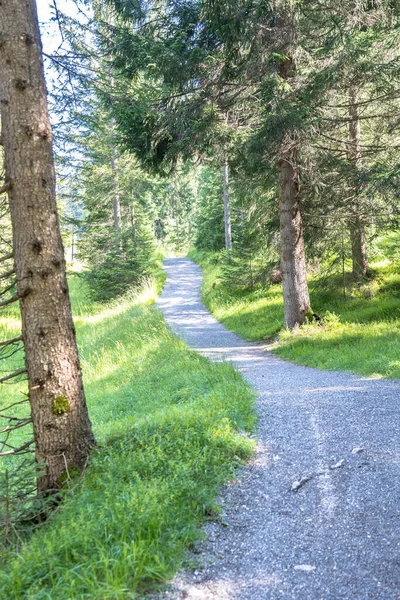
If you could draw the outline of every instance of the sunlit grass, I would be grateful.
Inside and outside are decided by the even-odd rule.
[[[343,290],[341,276],[327,277],[323,285],[316,275],[310,279],[312,309],[324,318],[322,326],[308,325],[291,332],[282,330],[283,322],[283,302],[281,285],[272,285],[268,289],[244,290],[233,290],[224,285],[220,278],[220,268],[213,255],[194,253],[190,256],[202,266],[204,277],[202,293],[204,302],[217,318],[230,329],[245,339],[255,341],[269,340],[271,350],[283,358],[305,365],[330,370],[346,370],[372,377],[400,377],[400,271],[397,265],[381,254],[374,266],[374,278],[361,285]],[[392,234],[382,240],[382,253],[390,250],[393,257],[393,247],[399,236]]]
[[[215,263],[213,256],[205,253],[192,252],[189,256],[201,265],[204,277],[202,287],[202,293],[203,301],[220,322],[245,339],[253,341],[269,338],[281,329],[283,320],[283,307],[281,286],[274,286],[269,289],[267,294],[261,288],[253,291],[233,290],[229,289],[221,283],[220,274],[221,270],[219,265]]]
[[[400,320],[389,322],[378,321],[366,323],[352,323],[340,324],[333,328],[329,326],[316,327],[312,326],[307,326],[292,333],[285,332],[281,336],[279,346],[274,350],[280,357],[305,365],[331,370],[346,370],[362,374],[366,376],[400,378]]]
[[[151,304],[155,291],[154,287],[140,296],[129,295],[107,306],[95,305],[90,302],[81,279],[72,276],[70,284],[85,385],[89,410],[98,444],[82,481],[77,481],[50,523],[34,533],[15,556],[11,550],[0,573],[0,597],[9,600],[78,600],[133,599],[172,576],[185,558],[185,550],[202,535],[200,527],[205,518],[218,516],[215,498],[220,485],[234,474],[235,467],[252,454],[253,443],[246,433],[252,430],[255,418],[252,410],[253,394],[232,367],[225,364],[217,365],[189,350],[184,343],[171,335],[161,315]]]

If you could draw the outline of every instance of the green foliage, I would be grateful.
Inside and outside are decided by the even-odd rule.
[[[263,252],[251,246],[247,246],[243,241],[240,243],[236,243],[231,252],[225,254],[225,259],[221,267],[221,278],[227,288],[234,289],[249,289],[253,290],[257,284],[267,287],[273,266],[268,261],[268,250]]]
[[[229,329],[245,339],[254,341],[268,338],[277,333],[281,329],[283,321],[283,308],[282,291],[280,285],[273,285],[266,289],[258,284],[252,289],[238,286],[230,287],[223,280],[223,274],[226,257],[218,254],[192,252],[188,256],[199,263],[203,269],[204,279],[202,289],[203,300],[206,305],[216,317],[220,321]]]
[[[136,168],[134,205],[140,204],[157,239],[183,252],[194,239],[197,250],[215,251],[223,248],[223,225],[218,176],[194,173],[189,185],[186,175],[177,186],[171,173],[188,158],[216,167],[228,159],[233,181],[232,205],[234,250],[224,272],[228,285],[244,286],[267,280],[277,261],[279,226],[277,203],[277,167],[287,145],[295,142],[306,250],[309,260],[345,262],[352,257],[356,231],[365,230],[368,247],[376,234],[398,225],[399,165],[398,161],[399,53],[399,12],[393,0],[365,3],[348,0],[317,11],[312,0],[291,3],[286,0],[185,1],[159,0],[152,2],[112,0],[95,3],[94,17],[89,25],[102,58],[95,62],[93,47],[81,54],[80,29],[73,36],[78,56],[86,56],[86,65],[96,71],[92,92],[108,119],[96,123],[105,135],[99,149],[115,149],[121,160],[123,147],[133,153],[148,172],[160,172],[169,178],[164,185],[152,180],[150,192],[137,184],[139,177],[153,179]],[[118,269],[118,259],[110,255],[103,268],[97,262],[92,286],[102,293],[108,284],[126,289],[125,274]],[[359,119],[362,153],[358,161],[349,145],[349,127]],[[92,202],[99,206],[110,196],[110,181],[103,183],[98,171],[91,187],[98,181],[102,189],[91,191]],[[122,209],[126,211],[131,199],[124,182],[120,182]],[[90,215],[86,222],[90,252],[96,231]],[[128,263],[126,271],[136,278],[146,265]],[[94,251],[104,257],[115,250],[110,244]],[[199,176],[200,198],[195,195],[193,181]],[[108,243],[112,238],[112,223],[107,224]],[[125,214],[125,229],[130,227]],[[97,218],[104,221],[105,213]]]
[[[279,261],[279,254],[276,237],[273,232],[274,222],[269,199],[258,198],[257,202],[252,201],[250,196],[246,195],[242,197],[241,208],[235,205],[237,217],[234,224],[235,242],[231,251],[225,255],[225,259],[221,267],[221,278],[227,289],[249,289],[253,290],[257,287],[268,287],[278,269]]]
[[[373,265],[374,278],[366,283],[356,285],[352,284],[350,275],[346,274],[347,287],[344,291],[342,277],[336,274],[325,274],[321,280],[321,273],[318,269],[310,279],[311,301],[313,308],[322,318],[322,324],[308,324],[291,332],[285,331],[280,333],[283,322],[283,303],[279,285],[273,285],[266,289],[260,288],[239,290],[228,286],[221,278],[223,267],[220,260],[215,260],[211,254],[192,253],[191,257],[201,264],[204,273],[203,294],[204,302],[222,323],[245,339],[256,341],[273,337],[271,349],[285,359],[309,366],[332,370],[347,370],[369,376],[400,377],[400,364],[398,358],[400,350],[400,279],[397,262],[391,262],[392,248],[398,247],[399,235],[393,233],[377,241],[377,254],[381,262]]]
[[[112,245],[108,250],[101,244],[95,254],[85,255],[90,268],[81,275],[87,281],[93,300],[98,301],[106,301],[121,295],[131,287],[139,288],[147,278],[154,274],[156,260],[154,250],[154,242],[151,235],[137,235],[135,246],[129,239],[125,241],[123,253]]]
[[[288,139],[296,139],[306,243],[309,255],[324,260],[331,254],[351,256],[352,225],[358,218],[358,210],[369,240],[377,228],[389,228],[398,223],[398,178],[397,127],[399,74],[398,13],[393,2],[361,3],[349,0],[318,12],[311,0],[292,3],[282,0],[272,3],[261,0],[245,0],[213,2],[192,0],[188,2],[157,2],[143,5],[141,13],[123,8],[123,3],[114,1],[122,20],[117,43],[110,46],[116,69],[120,73],[131,101],[115,102],[116,118],[129,147],[149,163],[167,169],[180,157],[194,156],[219,162],[225,153],[241,178],[246,173],[250,196],[255,179],[263,191],[276,198],[276,164]],[[221,249],[219,229],[213,228],[215,203],[211,199],[202,203],[200,229],[196,243],[198,250]],[[349,127],[354,120],[352,95],[355,90],[360,117],[362,161],[356,161],[349,150]],[[278,232],[274,208],[270,206],[270,221]],[[285,63],[291,63],[290,71],[285,75],[280,72]],[[258,236],[258,250],[265,246],[263,236]],[[141,138],[146,128],[145,144]],[[253,202],[263,206],[257,197]]]
[[[138,298],[131,294],[105,306],[94,305],[89,299],[82,281],[73,277],[70,284],[89,410],[98,442],[83,479],[75,483],[51,521],[31,536],[17,554],[9,552],[0,574],[0,597],[12,600],[73,599],[137,598],[172,576],[185,558],[185,549],[201,537],[200,524],[211,514],[216,514],[215,497],[220,485],[234,474],[235,467],[252,454],[253,443],[244,432],[252,431],[255,418],[252,408],[254,395],[229,364],[214,364],[187,349],[184,343],[172,336],[158,311],[148,304],[154,299],[154,290],[148,290]]]
[[[31,458],[24,458],[20,456],[11,458],[0,468],[0,529],[2,533],[0,540],[0,551],[2,555],[9,548],[15,549],[19,547],[24,539],[45,520],[46,516],[54,507],[54,499],[46,495],[36,493],[37,477],[44,473],[43,465],[37,463]]]
[[[78,254],[88,267],[83,276],[87,281],[94,300],[108,300],[122,294],[131,286],[137,287],[141,285],[144,279],[152,275],[155,265],[155,254],[154,207],[153,192],[158,189],[158,185],[142,173],[133,159],[120,151],[116,142],[116,136],[112,120],[106,111],[99,104],[92,107],[92,115],[87,119],[88,131],[86,137],[78,136],[77,142],[86,159],[77,173],[77,178],[72,184],[72,195],[76,206],[81,208],[82,216],[75,221],[79,232],[78,245]],[[116,221],[116,209],[120,216]],[[151,206],[146,211],[146,202]]]
[[[198,179],[199,169],[190,163],[179,163],[172,174],[164,181],[163,188],[163,195],[158,198],[158,222],[159,228],[158,233],[160,242],[166,247],[178,253],[185,253],[193,242],[196,231],[196,224],[198,208],[198,193],[199,183]]]
[[[215,251],[222,250],[225,246],[224,219],[223,190],[222,169],[218,170],[207,167],[201,170],[199,181],[199,195],[197,225],[196,237],[194,243],[195,247],[200,250],[211,251]]]

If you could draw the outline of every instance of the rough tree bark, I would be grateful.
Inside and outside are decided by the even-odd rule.
[[[278,162],[279,176],[278,188],[279,200],[280,230],[280,249],[281,269],[283,288],[284,310],[284,325],[290,329],[297,325],[302,325],[311,309],[306,272],[306,265],[300,201],[300,187],[298,167],[298,143],[296,133],[288,131],[284,137]],[[293,58],[288,57],[279,63],[278,74],[286,80],[295,76],[296,65]]]
[[[37,484],[40,491],[57,489],[64,473],[83,468],[94,442],[84,394],[66,277],[64,254],[59,226],[55,194],[55,178],[52,147],[52,135],[48,114],[41,46],[35,0],[0,0],[0,100],[3,144],[5,153],[6,181],[10,184],[9,197],[13,236],[13,247],[18,293],[20,303],[31,409],[36,447],[36,460],[45,462],[46,471]]]
[[[360,196],[360,187],[357,181],[358,173],[362,167],[361,142],[361,127],[359,115],[359,92],[357,87],[353,86],[350,90],[349,99],[349,157],[354,166],[355,174],[355,180],[353,185],[354,191],[354,196],[351,209],[351,213],[349,222],[350,226],[350,230],[352,253],[352,271],[354,279],[359,280],[367,276],[369,268],[366,244],[364,221],[362,214],[362,204]]]
[[[223,170],[223,190],[224,212],[225,236],[225,247],[228,251],[232,249],[231,216],[230,213],[230,205],[229,182],[229,166],[228,161],[229,160],[225,159]]]
[[[284,323],[286,327],[291,328],[304,323],[307,313],[311,311],[306,272],[306,266],[301,212],[300,207],[299,178],[297,163],[297,142],[288,134],[281,149],[281,155],[278,162],[279,174],[279,195],[281,271],[283,287],[284,309]]]

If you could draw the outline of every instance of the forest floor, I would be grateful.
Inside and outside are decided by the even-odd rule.
[[[398,600],[400,569],[399,469],[400,441],[398,434],[400,381],[365,378],[341,372],[330,372],[294,365],[271,354],[260,344],[245,342],[214,319],[199,299],[202,276],[199,266],[186,259],[167,259],[168,281],[159,303],[170,326],[194,348],[210,358],[231,361],[252,384],[259,395],[258,406],[258,447],[254,461],[243,470],[239,483],[227,487],[221,498],[222,519],[207,526],[208,539],[196,548],[197,569],[181,574],[161,597],[231,600],[335,600],[352,598],[386,600]]]
[[[202,288],[203,301],[216,318],[230,330],[249,341],[263,341],[275,353],[282,358],[307,366],[331,370],[345,370],[367,376],[400,378],[400,274],[398,249],[400,245],[399,234],[391,234],[382,239],[377,258],[372,266],[374,277],[357,285],[351,282],[351,273],[346,274],[347,289],[343,290],[342,276],[327,275],[322,278],[320,270],[311,276],[309,282],[310,294],[313,310],[324,318],[321,324],[313,323],[291,331],[282,331],[283,321],[282,285],[257,286],[253,289],[235,288],[225,283],[223,277],[223,265],[218,255],[197,252],[189,255],[202,267],[204,278]]]

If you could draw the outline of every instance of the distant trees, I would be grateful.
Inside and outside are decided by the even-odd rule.
[[[4,191],[8,193],[13,233],[13,255],[17,285],[17,296],[21,307],[22,329],[37,461],[43,461],[46,470],[38,485],[40,491],[59,489],[61,476],[69,469],[81,469],[86,462],[94,440],[86,406],[67,285],[63,249],[59,227],[55,195],[55,180],[52,145],[52,134],[48,116],[45,82],[43,72],[40,37],[34,0],[10,0],[0,5],[0,99],[2,126],[2,139],[6,166]]]
[[[156,262],[156,246],[169,244],[180,251],[187,248],[194,236],[195,197],[197,192],[196,170],[182,164],[177,166],[173,175],[162,178],[156,173],[145,172],[134,157],[126,151],[126,139],[116,120],[119,104],[134,94],[142,95],[139,87],[132,87],[120,76],[109,58],[108,48],[116,39],[117,16],[110,3],[97,0],[93,4],[93,10],[74,19],[58,13],[65,41],[63,47],[52,58],[58,73],[58,83],[53,89],[53,102],[55,111],[62,105],[56,129],[57,157],[63,177],[69,182],[66,188],[80,214],[80,219],[71,219],[79,240],[74,256],[83,260],[87,268],[82,275],[88,282],[93,298],[104,301],[123,293],[130,287],[136,287],[153,274]]]
[[[179,157],[195,157],[203,162],[227,152],[234,177],[256,179],[264,190],[274,189],[280,216],[280,253],[286,325],[302,324],[310,312],[306,272],[305,249],[321,258],[337,251],[351,258],[353,279],[358,282],[369,275],[367,238],[376,226],[387,226],[397,220],[398,210],[395,169],[396,160],[387,141],[397,139],[395,119],[399,95],[399,13],[396,3],[386,0],[365,3],[353,0],[327,5],[307,0],[303,2],[258,0],[167,2],[141,3],[113,0],[118,16],[113,29],[114,43],[109,46],[115,68],[125,83],[125,92],[132,100],[117,102],[114,108],[119,130],[127,146],[149,167],[167,169]]]
[[[134,158],[121,151],[117,141],[117,136],[110,114],[94,95],[90,108],[81,122],[73,141],[75,149],[81,155],[81,164],[75,168],[75,176],[70,185],[75,204],[82,208],[82,217],[74,220],[79,236],[77,255],[85,263],[87,268],[83,274],[88,283],[92,296],[95,300],[104,301],[121,294],[131,287],[140,285],[144,278],[152,274],[154,266],[155,234],[152,224],[150,206],[148,211],[143,207],[149,193],[154,189],[152,182],[139,168]]]
[[[224,226],[224,207],[221,199],[223,192],[223,184],[220,168],[206,167],[201,170],[199,177],[198,210],[198,216],[196,226],[196,236],[194,240],[196,248],[207,251],[220,251],[226,246]]]
[[[117,272],[117,280],[129,282],[117,268],[130,264],[117,256],[127,257],[127,240],[135,240],[134,230],[147,220],[159,241],[173,240],[180,250],[195,236],[200,246],[220,247],[221,226],[214,226],[214,233],[204,231],[220,215],[225,246],[238,261],[240,254],[257,267],[250,281],[267,280],[272,268],[278,281],[282,276],[286,326],[301,324],[312,314],[308,293],[306,255],[332,265],[352,263],[352,279],[355,283],[369,276],[368,241],[378,228],[393,226],[398,220],[397,132],[396,117],[399,99],[399,10],[391,0],[367,3],[351,0],[329,5],[312,1],[206,0],[138,2],[134,0],[97,0],[84,30],[90,32],[86,38],[73,20],[66,25],[72,51],[57,57],[57,65],[77,56],[67,76],[77,81],[85,111],[71,110],[82,141],[90,127],[92,100],[107,115],[114,156],[105,160],[111,170],[103,181],[91,149],[82,153],[90,162],[80,170],[81,199],[87,210],[82,223],[81,253],[90,264],[92,254],[104,260],[109,248],[115,255],[98,281],[102,290]],[[125,189],[124,151],[133,153],[140,163],[135,180],[135,204],[129,201],[130,192]],[[220,193],[217,203],[201,194],[201,180],[208,177],[213,193]],[[91,229],[102,241],[102,251],[89,243]],[[134,283],[150,258],[147,254],[141,268],[131,268]],[[91,262],[91,274],[102,272],[100,262]],[[117,244],[111,244],[112,230],[121,233]],[[276,251],[279,237],[280,268],[277,274]],[[103,222],[102,234],[91,219]],[[175,170],[184,176],[180,179],[172,175]],[[60,91],[63,100],[68,83]],[[199,185],[187,184],[198,179]]]
[[[143,103],[134,104],[126,111],[122,102],[117,106],[117,121],[122,132],[139,128],[138,138],[148,140],[139,149],[136,141],[132,147],[143,160],[156,165],[173,161],[176,156],[206,156],[213,153],[218,156],[222,146],[224,154],[224,173],[225,243],[228,250],[231,246],[230,223],[227,180],[227,146],[233,155],[233,161],[240,159],[238,152],[241,143],[255,128],[252,110],[256,109],[260,119],[260,78],[263,83],[276,78],[276,73],[284,83],[283,100],[287,105],[291,103],[290,81],[294,77],[296,68],[292,45],[296,35],[295,17],[289,3],[281,2],[275,12],[269,13],[261,3],[207,3],[193,1],[182,6],[168,3],[158,8],[159,20],[153,18],[157,8],[152,6],[147,14],[141,14],[138,23],[140,34],[123,28],[125,49],[115,51],[115,65],[137,83],[146,63],[155,62],[153,94],[158,92],[158,112],[154,113],[154,101],[151,108],[153,116],[141,120],[138,126],[136,117],[143,108]],[[299,170],[297,164],[297,134],[292,125],[282,123],[283,129],[280,133],[280,149],[272,159],[278,162],[280,175],[278,184],[281,221],[281,256],[286,323],[289,327],[303,323],[310,308],[307,285],[299,192]],[[117,3],[117,7],[125,19],[130,6]],[[168,56],[169,64],[168,69],[163,68],[163,55]],[[132,8],[129,16],[134,17],[136,9]],[[272,34],[264,34],[264,29],[272,30]],[[233,119],[225,118],[231,111]],[[264,148],[270,141],[264,138]],[[142,62],[135,57],[138,53],[142,58]],[[126,136],[128,146],[131,138]]]

